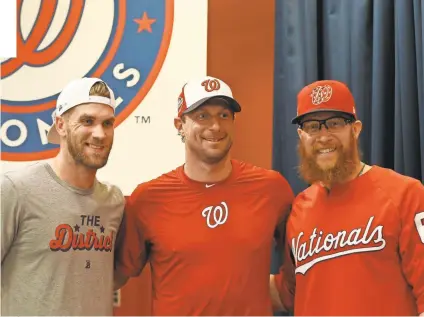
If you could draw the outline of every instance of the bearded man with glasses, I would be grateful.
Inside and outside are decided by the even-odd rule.
[[[297,124],[299,137],[298,152],[300,157],[299,170],[301,177],[312,186],[296,196],[286,227],[285,258],[279,274],[271,277],[271,292],[276,310],[292,311],[296,315],[377,315],[382,316],[395,315],[400,316],[424,314],[424,186],[420,181],[375,165],[371,166],[361,161],[358,140],[363,125],[357,118],[354,99],[348,87],[343,83],[331,80],[314,82],[303,88],[298,95],[298,112],[292,123]]]

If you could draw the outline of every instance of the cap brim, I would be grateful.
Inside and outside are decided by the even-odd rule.
[[[301,115],[298,116],[292,119],[291,123],[293,124],[297,124],[301,121],[303,117],[309,114],[317,113],[322,112],[335,112],[348,115],[349,116],[354,117],[356,120],[356,116],[355,115],[351,113],[338,110],[334,109],[318,109],[316,110],[310,111]]]
[[[56,144],[60,144],[60,138],[55,127],[55,124],[53,124],[50,128],[47,134],[47,138],[49,143]]]
[[[233,111],[236,112],[241,112],[241,107],[239,103],[234,99],[230,97],[222,95],[214,95],[216,96],[212,96],[204,98],[198,101],[186,109],[183,113],[183,114],[188,113],[196,109],[201,106],[206,102],[211,99],[215,98],[219,98],[223,99],[228,102],[228,104]]]

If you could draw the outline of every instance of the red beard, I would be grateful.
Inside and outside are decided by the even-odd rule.
[[[358,143],[352,132],[349,147],[345,149],[340,143],[335,150],[338,152],[338,156],[336,164],[332,167],[328,169],[322,169],[316,162],[317,155],[315,147],[312,154],[307,153],[303,144],[299,141],[297,148],[300,160],[300,164],[298,168],[300,175],[308,184],[312,184],[316,182],[322,182],[329,185],[345,182],[355,171],[360,160],[359,155]]]

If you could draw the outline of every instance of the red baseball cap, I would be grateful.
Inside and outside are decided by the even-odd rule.
[[[216,98],[218,97],[225,100],[231,109],[235,112],[241,112],[241,107],[238,102],[234,98],[230,88],[223,80],[209,76],[198,79],[193,79],[184,85],[178,99],[178,117],[180,117],[184,114],[192,111],[199,107],[211,98]]]
[[[303,88],[299,93],[297,97],[297,116],[291,120],[293,124],[299,123],[302,118],[307,114],[318,112],[330,111],[343,113],[352,116],[356,119],[356,113],[354,97],[353,96],[347,85],[341,82],[333,80],[323,80],[321,81],[317,81]]]

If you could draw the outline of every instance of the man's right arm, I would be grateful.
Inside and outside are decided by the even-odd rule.
[[[115,252],[114,289],[116,290],[122,287],[127,281],[131,277],[137,276],[141,273],[147,262],[148,256],[147,244],[144,231],[138,216],[141,207],[138,202],[136,190],[128,200],[121,225],[119,229],[116,241]]]
[[[19,194],[13,182],[5,174],[1,178],[1,260],[3,264],[3,262],[12,245],[19,228],[19,221],[21,213],[23,209],[22,204],[22,199],[20,199]]]

